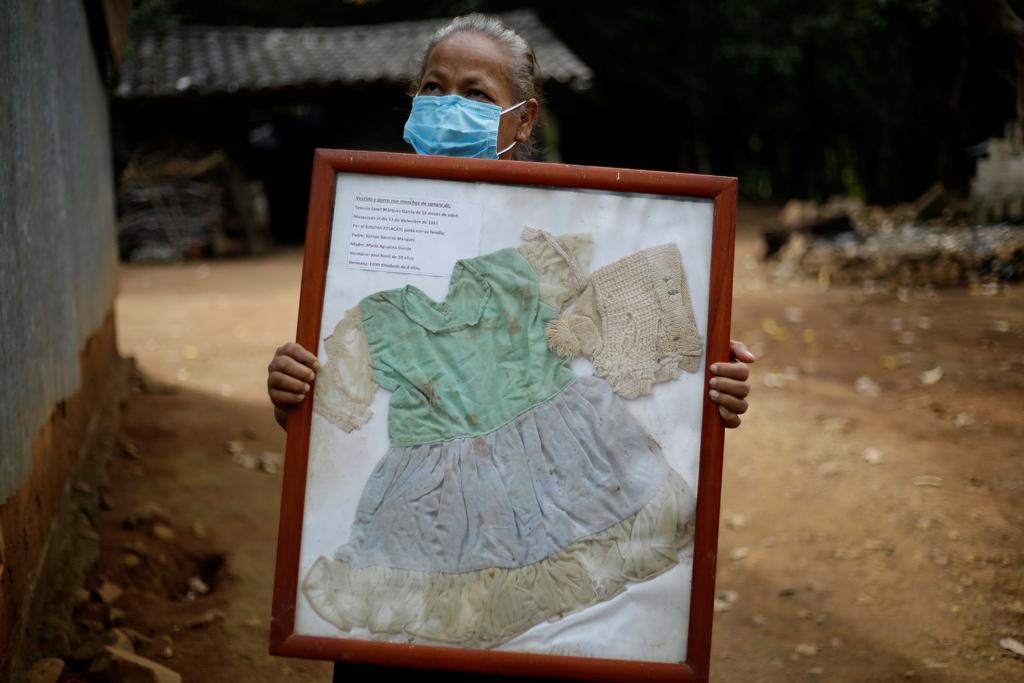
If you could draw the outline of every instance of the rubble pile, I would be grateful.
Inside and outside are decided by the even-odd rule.
[[[136,153],[121,175],[118,193],[120,221],[119,232],[119,248],[122,261],[171,261],[210,256],[260,253],[266,243],[268,226],[266,199],[260,182],[247,180],[220,150],[202,156],[194,151],[173,152]]]
[[[781,211],[776,221],[764,228],[766,256],[777,258],[776,277],[784,279],[800,275],[815,277],[823,284],[878,283],[895,287],[931,287],[942,288],[991,284],[1019,280],[1024,274],[1024,226],[1007,224],[979,225],[970,223],[965,203],[952,199],[940,185],[936,185],[915,202],[889,209],[865,205],[858,200],[844,197],[833,199],[822,205],[812,202],[791,201]]]
[[[119,511],[102,483],[80,480],[72,485],[72,500],[80,511],[75,524],[76,537],[85,539],[82,552],[97,559],[88,561],[88,574],[72,572],[64,576],[30,635],[31,651],[41,658],[26,662],[23,679],[29,683],[58,683],[62,681],[179,683],[184,679],[173,668],[182,661],[176,653],[176,641],[184,631],[209,628],[227,620],[224,598],[216,592],[225,573],[226,556],[209,540],[201,520],[183,520],[153,502]],[[137,446],[121,437],[117,446],[126,467],[135,467],[142,454]],[[120,523],[100,534],[95,519],[101,512],[114,514]]]

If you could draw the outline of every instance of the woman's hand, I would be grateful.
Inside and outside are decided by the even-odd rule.
[[[730,340],[731,355],[734,360],[728,363],[713,363],[710,369],[713,376],[709,381],[711,389],[709,394],[712,400],[719,404],[719,411],[727,428],[737,428],[741,422],[740,416],[747,411],[748,405],[746,398],[751,390],[747,381],[749,374],[747,364],[755,362],[756,358],[741,341]]]
[[[315,373],[321,368],[316,356],[297,343],[290,342],[277,349],[272,360],[268,366],[268,377],[267,384],[269,397],[274,406],[275,418],[282,428],[287,429],[287,416],[291,409],[305,399],[315,378]]]

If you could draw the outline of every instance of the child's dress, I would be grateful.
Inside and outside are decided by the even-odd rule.
[[[538,624],[615,596],[630,582],[649,578],[677,564],[677,551],[691,539],[695,498],[689,487],[668,465],[655,443],[602,378],[575,376],[566,360],[548,350],[545,326],[582,283],[575,260],[588,261],[589,237],[569,234],[555,240],[545,233],[543,239],[456,263],[445,301],[435,302],[412,285],[367,296],[340,322],[325,344],[330,357],[318,377],[314,409],[347,432],[366,421],[376,383],[391,392],[388,421],[391,446],[364,487],[349,539],[330,557],[319,557],[301,587],[317,614],[343,630],[363,627],[380,636],[481,648],[499,644]]]

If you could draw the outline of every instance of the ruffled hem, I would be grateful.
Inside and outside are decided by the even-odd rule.
[[[656,496],[635,514],[601,532],[576,541],[563,550],[532,564],[515,568],[493,568],[461,573],[440,573],[373,566],[355,570],[343,561],[320,556],[306,576],[301,589],[317,614],[343,631],[365,627],[373,633],[407,637],[411,640],[475,647],[494,647],[546,620],[554,620],[622,593],[627,582],[650,579],[678,564],[678,551],[692,539],[695,498],[688,485],[671,469]]]
[[[334,406],[314,398],[314,411],[347,433],[354,431],[370,420],[373,414],[369,407],[342,404]]]

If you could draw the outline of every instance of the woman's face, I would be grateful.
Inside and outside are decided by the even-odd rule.
[[[430,53],[416,95],[423,96],[459,95],[466,98],[497,105],[503,110],[518,103],[514,99],[514,90],[508,77],[510,57],[507,50],[486,35],[473,32],[460,32],[448,37],[436,45]],[[497,149],[504,149],[515,141],[522,143],[528,139],[537,116],[538,102],[531,98],[525,105],[502,116],[499,123]],[[511,155],[511,150],[500,156],[508,159]]]

